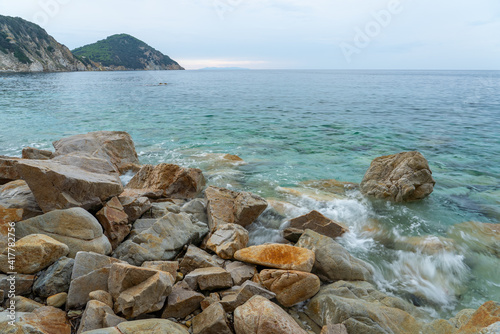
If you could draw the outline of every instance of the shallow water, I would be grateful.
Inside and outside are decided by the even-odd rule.
[[[448,231],[452,225],[472,220],[487,223],[499,223],[500,212],[500,72],[407,71],[187,71],[30,74],[0,74],[0,154],[17,156],[25,145],[51,149],[51,141],[74,134],[100,130],[124,130],[132,135],[143,163],[170,162],[203,169],[210,183],[238,190],[249,190],[267,198],[291,203],[282,216],[269,210],[250,228],[251,242],[280,241],[279,228],[289,219],[314,209],[349,226],[350,232],[339,241],[355,255],[372,263],[377,270],[377,283],[379,287],[427,307],[433,315],[447,316],[464,307],[476,308],[486,300],[500,300],[500,261],[495,246],[485,248],[480,241],[448,240]],[[428,159],[437,183],[432,195],[419,203],[397,204],[366,200],[355,190],[339,195],[301,185],[301,181],[325,179],[360,182],[373,157],[416,149]],[[439,236],[442,244],[435,253],[421,247],[426,236]],[[213,153],[231,153],[242,157],[246,163],[228,163]],[[420,246],[408,247],[409,241],[420,242]],[[424,237],[416,241],[411,236]]]

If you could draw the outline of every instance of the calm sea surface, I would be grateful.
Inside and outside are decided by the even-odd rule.
[[[122,130],[131,133],[142,163],[170,162],[203,169],[210,184],[255,192],[266,198],[291,203],[281,216],[268,212],[250,227],[252,244],[280,240],[278,229],[288,219],[313,209],[347,224],[352,231],[339,241],[355,255],[372,263],[376,267],[378,287],[423,305],[432,316],[446,316],[464,307],[476,308],[486,300],[500,301],[500,241],[485,250],[481,245],[466,245],[449,231],[453,225],[469,221],[498,224],[500,219],[500,72],[418,71],[186,71],[31,74],[0,74],[0,155],[19,156],[23,146],[51,149],[51,142],[65,136],[99,130]],[[374,157],[417,149],[428,159],[437,184],[432,195],[418,203],[396,205],[364,199],[356,190],[343,197],[300,184],[307,180],[334,179],[359,183]],[[401,245],[413,237],[421,241],[438,236],[443,243],[451,242],[452,246],[438,252],[411,251]],[[239,155],[246,163],[234,164],[224,162],[215,153],[229,153]]]

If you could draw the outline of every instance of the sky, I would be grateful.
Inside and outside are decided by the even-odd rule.
[[[188,70],[206,67],[241,67],[255,69],[414,69],[459,70],[500,70],[500,0],[259,0],[20,0],[0,0],[0,14],[20,17],[39,24],[58,41],[71,49],[91,43],[117,33],[127,33],[140,39],[177,61]]]

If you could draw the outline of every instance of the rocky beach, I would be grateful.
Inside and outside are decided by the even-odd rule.
[[[487,301],[477,308],[457,309],[451,318],[442,319],[428,311],[429,307],[439,308],[439,294],[460,295],[459,289],[454,289],[454,275],[421,275],[429,288],[444,287],[437,293],[422,293],[411,288],[411,281],[396,294],[381,283],[379,266],[368,258],[362,259],[345,246],[356,235],[373,239],[381,248],[403,251],[405,256],[415,255],[415,261],[407,259],[398,279],[403,282],[408,271],[418,272],[421,260],[463,254],[465,250],[492,257],[500,255],[500,229],[496,223],[460,222],[450,227],[445,236],[398,236],[376,219],[367,219],[363,227],[354,221],[336,221],[315,210],[305,212],[282,198],[264,198],[258,194],[213,184],[201,169],[169,163],[141,164],[132,137],[126,132],[99,131],[62,138],[53,143],[53,151],[25,146],[20,157],[0,156],[0,299],[4,302],[0,316],[0,333],[68,334],[72,333],[115,334],[149,333],[196,334],[323,334],[388,333],[487,334],[500,332],[500,305],[498,300]],[[281,192],[298,197],[347,200],[352,193],[374,203],[415,203],[429,196],[437,183],[426,159],[420,152],[408,151],[379,157],[373,160],[360,184],[332,180],[306,180],[301,187],[280,188]],[[215,159],[208,154],[197,157],[210,166],[208,173],[246,163],[240,157],[229,154],[218,154]],[[275,232],[261,228],[265,219],[279,222]],[[259,234],[276,232],[280,235],[259,242]],[[453,268],[439,273],[454,273]]]

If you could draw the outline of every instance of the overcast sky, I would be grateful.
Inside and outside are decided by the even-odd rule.
[[[232,66],[262,69],[500,69],[500,0],[259,0],[24,0],[0,0],[0,14],[20,17],[39,24],[51,35],[71,49],[94,42],[116,33],[128,33],[144,41],[172,58],[188,69],[194,69],[211,66]]]

